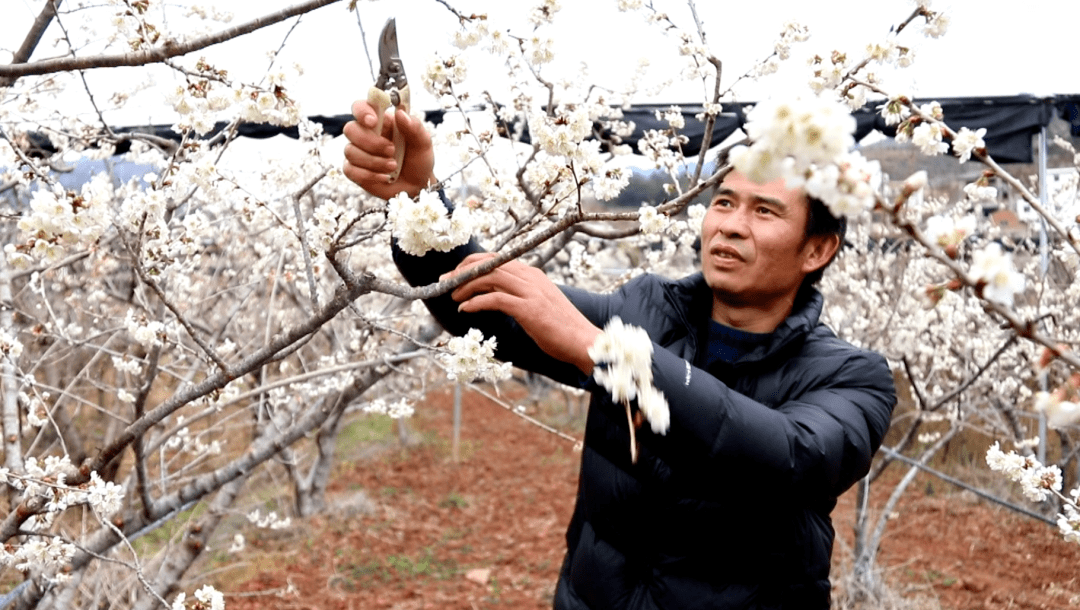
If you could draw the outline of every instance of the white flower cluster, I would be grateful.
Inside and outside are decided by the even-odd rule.
[[[596,366],[593,376],[600,385],[610,392],[616,402],[627,403],[636,399],[638,408],[650,425],[654,433],[665,435],[670,426],[670,411],[665,397],[652,383],[652,362],[653,344],[647,333],[639,327],[624,324],[618,316],[609,321],[588,352]]]
[[[988,300],[1008,306],[1012,305],[1014,295],[1024,289],[1024,275],[1016,270],[1013,264],[1012,256],[1004,251],[1000,244],[993,242],[973,254],[970,272],[977,281],[985,283],[982,290],[982,296]]]
[[[955,248],[967,237],[975,232],[977,221],[973,215],[967,215],[960,218],[941,215],[936,215],[927,219],[925,233],[928,238],[939,246],[946,249]]]
[[[403,251],[420,257],[431,250],[446,252],[469,241],[474,232],[470,209],[466,206],[456,206],[452,215],[448,215],[446,207],[436,192],[425,190],[414,200],[403,192],[389,200],[387,211],[392,233]]]
[[[139,343],[148,349],[161,344],[165,334],[165,327],[163,323],[159,321],[147,319],[144,314],[136,314],[135,310],[129,310],[125,319],[125,325],[129,334]]]
[[[926,23],[922,31],[927,37],[938,38],[945,34],[950,23],[950,18],[942,12],[936,12],[930,11],[926,18]]]
[[[497,344],[495,337],[485,339],[481,331],[472,327],[464,336],[450,338],[447,347],[448,353],[440,354],[439,360],[447,370],[447,377],[453,381],[470,382],[476,379],[492,382],[504,380],[511,376],[511,363],[504,363],[496,360],[494,355]]]
[[[384,400],[380,398],[367,403],[363,408],[364,413],[388,415],[391,419],[398,419],[411,417],[415,412],[413,405],[404,398],[392,403],[388,403]]]
[[[986,459],[991,470],[1001,472],[1012,481],[1020,483],[1024,495],[1029,499],[1036,502],[1042,502],[1049,498],[1053,492],[1060,492],[1062,484],[1061,470],[1055,465],[1045,466],[1032,456],[1022,456],[1013,451],[1006,453],[1001,450],[997,441],[987,451]]]
[[[0,482],[21,492],[22,501],[37,498],[44,500],[44,512],[31,516],[22,527],[31,533],[49,530],[58,515],[72,506],[89,505],[100,519],[108,519],[122,509],[125,492],[122,486],[102,480],[96,472],[91,472],[89,483],[76,487],[69,486],[65,481],[75,470],[68,457],[50,456],[41,461],[29,456],[25,462],[25,474],[16,474],[5,467],[0,469]],[[76,547],[59,536],[31,536],[14,548],[10,545],[0,548],[0,566],[12,566],[23,572],[37,572],[52,582],[64,580],[63,567],[69,562],[76,551]]]
[[[529,132],[543,151],[553,156],[572,157],[578,153],[578,148],[591,133],[593,124],[593,117],[586,105],[564,105],[556,109],[553,115],[542,112],[534,112],[529,114]]]
[[[945,133],[944,127],[940,122],[943,118],[943,111],[941,106],[938,102],[934,101],[919,107],[919,114],[909,114],[899,124],[896,131],[895,140],[902,143],[910,141],[920,149],[923,154],[930,156],[935,156],[947,152],[949,147],[943,140]],[[891,99],[886,106],[895,108]],[[897,99],[896,106],[904,106]]]
[[[975,182],[967,184],[963,189],[965,196],[973,202],[988,201],[993,201],[997,199],[998,193],[996,188],[984,183],[985,181],[981,179]]]
[[[4,249],[8,262],[16,269],[28,268],[34,259],[42,259],[50,263],[58,261],[72,247],[88,247],[98,240],[109,226],[109,204],[114,194],[108,173],[100,173],[83,186],[78,194],[63,190],[58,184],[51,189],[40,187],[31,196],[29,213],[23,216],[17,224],[20,231],[28,237],[24,244],[6,244]]]
[[[210,585],[205,585],[195,592],[194,596],[198,603],[190,609],[186,603],[186,594],[183,592],[179,593],[171,605],[171,610],[225,610],[225,602],[223,594]]]
[[[1064,400],[1062,395],[1057,392],[1052,393],[1040,391],[1035,394],[1035,410],[1046,414],[1048,425],[1053,428],[1063,428],[1080,422],[1080,402]]]
[[[736,169],[754,181],[764,184],[783,177],[790,188],[804,187],[809,194],[823,201],[834,215],[855,217],[873,207],[881,176],[878,164],[867,160],[856,152],[848,152],[854,143],[855,120],[843,104],[825,97],[812,97],[783,101],[770,101],[759,104],[748,115],[746,131],[752,142],[750,146],[739,146],[732,149],[730,158]]]
[[[680,107],[673,105],[666,110],[662,111],[658,110],[654,112],[657,120],[663,120],[667,122],[672,129],[683,129],[685,126],[685,118]]]
[[[639,221],[642,233],[647,234],[660,234],[664,232],[668,229],[672,222],[670,217],[664,214],[658,212],[656,206],[642,205],[639,209]]]
[[[0,355],[10,358],[13,361],[19,358],[23,351],[23,346],[16,336],[5,328],[0,328]]]
[[[246,122],[290,126],[297,125],[303,118],[300,108],[296,102],[287,95],[285,87],[287,76],[285,72],[279,69],[269,74],[269,88],[252,87],[239,84],[222,86],[217,84],[217,79],[201,80],[189,85],[178,85],[168,93],[166,100],[179,115],[179,120],[172,128],[180,134],[190,130],[204,136],[214,129],[217,122],[239,118]],[[196,70],[222,78],[221,74],[201,60],[196,64]],[[293,72],[300,73],[302,69],[296,66]]]
[[[125,494],[123,486],[101,479],[97,472],[91,472],[91,480],[86,489],[86,501],[102,518],[108,518],[119,512],[122,507]]]
[[[187,452],[194,455],[218,455],[222,452],[221,442],[215,439],[208,444],[203,441],[201,434],[197,435],[192,434],[189,427],[184,426],[168,439],[165,444],[166,448],[183,451]],[[184,421],[184,416],[178,416],[177,420],[178,425],[182,425]]]
[[[14,552],[9,551],[7,546],[0,548],[0,566],[12,566],[17,570],[26,573],[37,572],[51,582],[61,582],[66,581],[68,576],[62,570],[71,560],[77,551],[77,547],[59,537],[51,537],[33,536],[27,538],[23,543],[14,548]]]
[[[874,206],[882,178],[879,161],[869,161],[858,152],[850,152],[840,157],[835,163],[819,168],[815,167],[809,174],[803,186],[808,194],[824,202],[834,216],[857,217]],[[798,181],[788,181],[788,186],[796,186]]]
[[[454,33],[452,43],[460,49],[466,49],[477,45],[482,41],[487,42],[483,49],[498,56],[504,56],[510,51],[513,40],[506,30],[498,27],[492,27],[487,14],[475,15],[461,24],[461,28]]]
[[[132,375],[139,375],[142,371],[142,364],[139,360],[126,355],[122,357],[115,356],[111,357],[114,368],[119,372],[126,373]]]
[[[616,198],[627,186],[632,175],[631,171],[625,168],[617,167],[608,167],[590,183],[595,197],[601,201],[608,201]]]
[[[246,515],[247,520],[258,528],[276,530],[286,529],[291,526],[291,518],[287,517],[281,519],[275,511],[269,511],[264,517],[259,509],[256,509]]]
[[[526,41],[526,45],[527,59],[533,64],[537,66],[548,63],[554,60],[555,56],[554,48],[555,42],[552,37],[543,37],[535,34]]]
[[[467,76],[467,65],[463,55],[452,55],[444,59],[437,57],[431,58],[422,76],[422,81],[426,90],[437,97],[451,96],[453,92],[453,86],[462,83]],[[453,102],[451,97],[443,106],[452,106]]]
[[[948,150],[948,145],[943,142],[943,129],[941,124],[923,122],[914,127],[911,137],[911,142],[917,146],[925,155],[932,156],[942,154]]]
[[[553,22],[554,15],[562,8],[559,0],[541,0],[540,4],[532,9],[529,19],[534,27]]]
[[[124,490],[122,486],[100,479],[96,472],[91,472],[91,480],[87,485],[79,487],[68,487],[65,481],[75,470],[68,456],[59,457],[49,456],[41,461],[32,456],[25,460],[25,474],[17,474],[6,468],[0,468],[0,484],[7,484],[23,493],[24,498],[38,497],[47,498],[46,512],[31,519],[27,526],[38,532],[38,527],[47,527],[58,513],[74,505],[89,504],[101,517],[108,517],[118,512],[122,505]]]
[[[609,119],[617,139],[633,127],[617,120],[621,117],[620,111],[599,103],[560,105],[552,114],[536,109],[528,113],[529,132],[540,151],[526,166],[525,176],[528,182],[542,191],[549,193],[552,200],[561,200],[574,191],[579,184],[587,184],[598,200],[614,199],[629,183],[631,171],[605,160],[598,140],[587,140],[593,129],[594,123]],[[505,184],[512,184],[512,180],[504,180]]]
[[[685,135],[672,135],[668,131],[654,130],[646,130],[638,143],[639,152],[652,161],[655,166],[670,173],[674,171],[683,160],[682,153],[675,151],[689,140]]]
[[[791,47],[794,43],[807,41],[810,37],[810,32],[808,27],[795,21],[787,21],[784,24],[779,38],[774,45],[774,51],[780,59],[785,60],[790,58]]]
[[[849,73],[853,66],[847,55],[838,51],[833,51],[827,60],[818,55],[814,55],[807,61],[811,71],[811,77],[808,83],[811,90],[818,95],[831,90],[837,90],[844,79],[845,75]]]

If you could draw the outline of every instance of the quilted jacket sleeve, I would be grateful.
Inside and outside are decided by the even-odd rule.
[[[840,348],[823,352],[812,360],[819,371],[783,371],[779,374],[816,374],[821,381],[799,393],[796,398],[767,406],[733,390],[719,380],[660,346],[654,346],[654,382],[665,395],[670,407],[671,427],[662,441],[671,460],[691,465],[694,471],[728,482],[733,478],[767,484],[774,483],[776,488],[816,495],[826,490],[835,498],[868,472],[874,452],[878,449],[887,430],[896,398],[892,375],[883,356],[844,345]]]

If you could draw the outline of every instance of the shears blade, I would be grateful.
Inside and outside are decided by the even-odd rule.
[[[404,70],[399,53],[396,25],[396,19],[391,16],[382,30],[379,40],[378,52],[380,63],[379,74],[375,86],[381,89],[392,93],[394,89],[403,89],[407,84]]]

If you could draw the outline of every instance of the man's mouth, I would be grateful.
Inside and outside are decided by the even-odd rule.
[[[742,260],[742,257],[735,248],[724,246],[716,246],[711,249],[710,254],[716,258],[723,259],[738,260]]]

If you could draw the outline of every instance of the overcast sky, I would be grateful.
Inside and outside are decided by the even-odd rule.
[[[934,1],[932,6],[952,16],[948,34],[938,40],[922,36],[920,23],[900,39],[917,47],[916,65],[887,78],[887,89],[929,97],[1080,93],[1080,3],[1076,0],[1030,0],[1020,3],[974,0]],[[879,39],[914,9],[913,0],[863,0],[723,2],[698,0],[697,7],[707,33],[709,46],[723,62],[727,76],[740,74],[770,52],[784,21],[792,19],[810,26],[812,36],[802,49],[825,54],[834,49],[860,51],[868,41]],[[292,32],[281,56],[285,63],[300,62],[305,75],[291,87],[307,114],[337,114],[347,112],[352,98],[365,96],[372,79],[356,18],[341,2],[308,14]],[[553,34],[559,59],[545,69],[545,77],[575,73],[580,62],[588,62],[590,76],[599,84],[620,85],[642,56],[659,61],[654,49],[665,41],[641,25],[640,15],[617,13],[616,0],[564,1]],[[389,16],[396,16],[405,68],[418,79],[426,63],[437,52],[454,52],[449,40],[457,19],[436,0],[360,1],[361,19],[372,54],[379,29]],[[222,44],[205,53],[235,73],[247,65],[255,75],[267,65],[266,50],[279,47],[292,21],[265,29],[243,41]],[[499,0],[447,0],[462,13],[490,13],[494,23],[520,35],[528,34],[527,9],[534,3]],[[0,25],[0,50],[17,48],[43,0],[3,0],[7,9]],[[784,86],[802,87],[806,79],[805,64],[793,61],[767,88],[752,83],[738,90],[740,100],[760,99]],[[288,0],[221,0],[215,5],[235,12],[234,24],[290,4]],[[134,121],[170,120],[160,92],[148,91],[134,98],[137,104],[128,110]],[[700,102],[700,84],[669,91],[647,102]],[[693,29],[687,2],[655,0],[684,28]],[[130,70],[116,69],[89,72],[90,83],[133,78]],[[435,101],[415,86],[414,108],[435,108]],[[176,77],[163,70],[155,82],[167,86]],[[56,47],[44,43],[38,57],[56,54]],[[500,86],[496,66],[489,68],[493,88]],[[479,77],[482,66],[473,66],[471,74]]]

